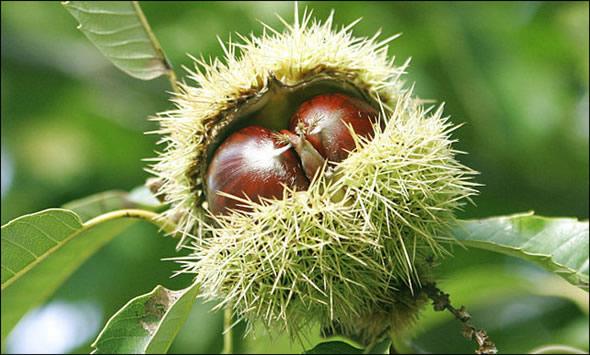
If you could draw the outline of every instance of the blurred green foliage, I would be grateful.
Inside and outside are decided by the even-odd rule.
[[[467,206],[459,217],[472,218],[534,210],[541,215],[589,218],[588,100],[589,70],[588,2],[441,2],[301,2],[300,9],[308,5],[318,19],[324,19],[334,7],[336,24],[345,25],[363,16],[353,33],[358,37],[371,36],[381,28],[384,38],[402,31],[404,35],[392,42],[389,51],[400,65],[409,57],[413,57],[406,79],[419,97],[446,103],[445,112],[464,126],[455,132],[456,148],[469,153],[458,158],[481,173],[476,182],[484,184],[474,206]],[[71,200],[110,189],[130,189],[143,183],[148,176],[143,159],[155,157],[157,135],[143,133],[157,129],[158,125],[147,117],[170,108],[168,82],[164,77],[148,82],[132,79],[111,65],[76,27],[76,22],[58,2],[1,2],[1,73],[2,225],[20,215],[63,204]],[[451,293],[451,301],[470,306],[477,326],[488,327],[492,338],[503,352],[522,352],[547,343],[564,343],[588,350],[588,301],[554,277],[513,259],[481,251],[467,251],[457,248],[455,257],[446,259],[441,266],[442,288]],[[176,255],[175,241],[160,237],[154,227],[139,223],[108,244],[66,282],[53,299],[71,301],[89,300],[98,304],[103,315],[102,324],[131,298],[151,290],[157,283],[176,290],[187,286],[191,276],[168,277],[178,268],[173,262],[159,259]],[[216,36],[226,40],[231,32],[262,34],[258,20],[281,29],[275,13],[292,22],[293,2],[142,2],[145,14],[180,78],[186,74],[180,67],[194,67],[186,53],[207,58],[223,55]],[[219,312],[209,313],[210,305],[197,304],[170,351],[175,353],[220,352],[222,323]],[[446,316],[426,311],[423,324],[419,323],[411,345],[426,351],[474,351],[459,333],[459,325]],[[243,340],[236,334],[236,350],[254,352],[299,352],[301,345],[290,346],[284,336],[271,345],[264,333]],[[71,351],[88,352],[93,335],[86,344]],[[319,337],[311,333],[310,343]]]

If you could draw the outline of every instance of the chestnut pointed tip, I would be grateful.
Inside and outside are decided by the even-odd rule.
[[[288,130],[284,129],[283,129],[278,132],[281,134],[282,138],[286,140],[290,144],[297,150],[297,147],[301,146],[301,137]]]
[[[286,130],[281,130],[280,133],[284,134],[297,153],[303,167],[305,174],[309,181],[313,180],[320,169],[324,166],[325,160],[317,150],[307,141],[303,135],[295,134],[293,132]]]

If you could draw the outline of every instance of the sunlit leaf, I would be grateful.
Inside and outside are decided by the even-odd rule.
[[[62,4],[80,23],[78,27],[114,65],[135,78],[146,80],[153,79],[167,73],[170,67],[160,47],[136,1],[67,1]]]
[[[147,294],[139,296],[131,300],[110,319],[92,346],[97,349],[92,353],[102,354],[155,353],[166,353],[176,335],[190,311],[194,303],[199,288],[197,283],[189,288],[177,291],[170,290],[158,285],[154,290]]]
[[[518,257],[535,263],[547,270],[558,274],[576,286],[587,289],[589,277],[589,226],[588,221],[581,222],[571,218],[552,218],[536,216],[531,212],[529,213],[462,222],[453,232],[454,236],[466,246],[486,249]]]
[[[40,212],[19,217],[2,226],[1,233],[1,337],[3,341],[13,327],[27,311],[43,302],[86,260],[107,242],[136,221],[128,218],[107,220],[102,223],[82,223],[80,219],[74,212],[63,209],[49,209]]]

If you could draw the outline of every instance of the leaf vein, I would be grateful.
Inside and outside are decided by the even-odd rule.
[[[113,42],[108,44],[102,44],[103,47],[107,47],[111,48],[116,47],[123,46],[136,43],[152,43],[147,39],[143,39],[139,38],[141,39],[130,39],[117,42]]]
[[[60,242],[54,239],[48,234],[44,231],[35,225],[29,222],[22,221],[18,223],[21,224],[27,225],[38,231],[41,235],[46,237],[48,239],[56,244],[59,244]]]
[[[141,60],[146,59],[159,58],[155,55],[145,55],[139,54],[141,55],[133,55],[121,56],[111,55],[110,58],[117,60]]]
[[[117,29],[109,31],[101,31],[90,28],[81,27],[80,29],[86,32],[89,32],[98,35],[102,36],[106,36],[116,34],[120,32],[126,31],[140,27],[141,27],[141,23],[137,23],[127,26],[121,27]]]
[[[52,215],[48,215],[48,217],[52,218],[60,222],[64,225],[69,228],[73,231],[75,231],[79,229],[80,225],[76,226],[73,226],[66,223],[63,219],[57,218],[57,216]]]
[[[9,272],[13,274],[13,275],[17,273],[10,268],[4,264],[3,264],[1,265],[0,266],[1,267],[5,269]]]
[[[30,254],[35,258],[35,260],[39,258],[40,257],[34,254],[34,253],[24,246],[15,242],[15,241],[8,239],[3,239],[3,240],[13,244],[14,245],[24,250]]]

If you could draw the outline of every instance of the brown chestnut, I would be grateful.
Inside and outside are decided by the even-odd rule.
[[[260,197],[271,198],[282,198],[284,186],[299,190],[304,190],[308,188],[309,182],[305,175],[296,152],[275,132],[259,126],[249,126],[230,135],[217,149],[208,167],[206,195],[210,210],[215,215],[229,213],[228,209],[248,210],[243,203],[229,197],[218,195],[219,190],[241,198],[247,197],[253,201],[259,202]]]
[[[339,162],[345,159],[355,147],[355,143],[346,125],[351,125],[353,130],[358,136],[370,138],[374,135],[373,125],[379,118],[378,112],[367,103],[359,99],[338,93],[330,93],[316,96],[302,103],[290,120],[289,128],[291,132],[302,134],[324,158],[331,162]]]

